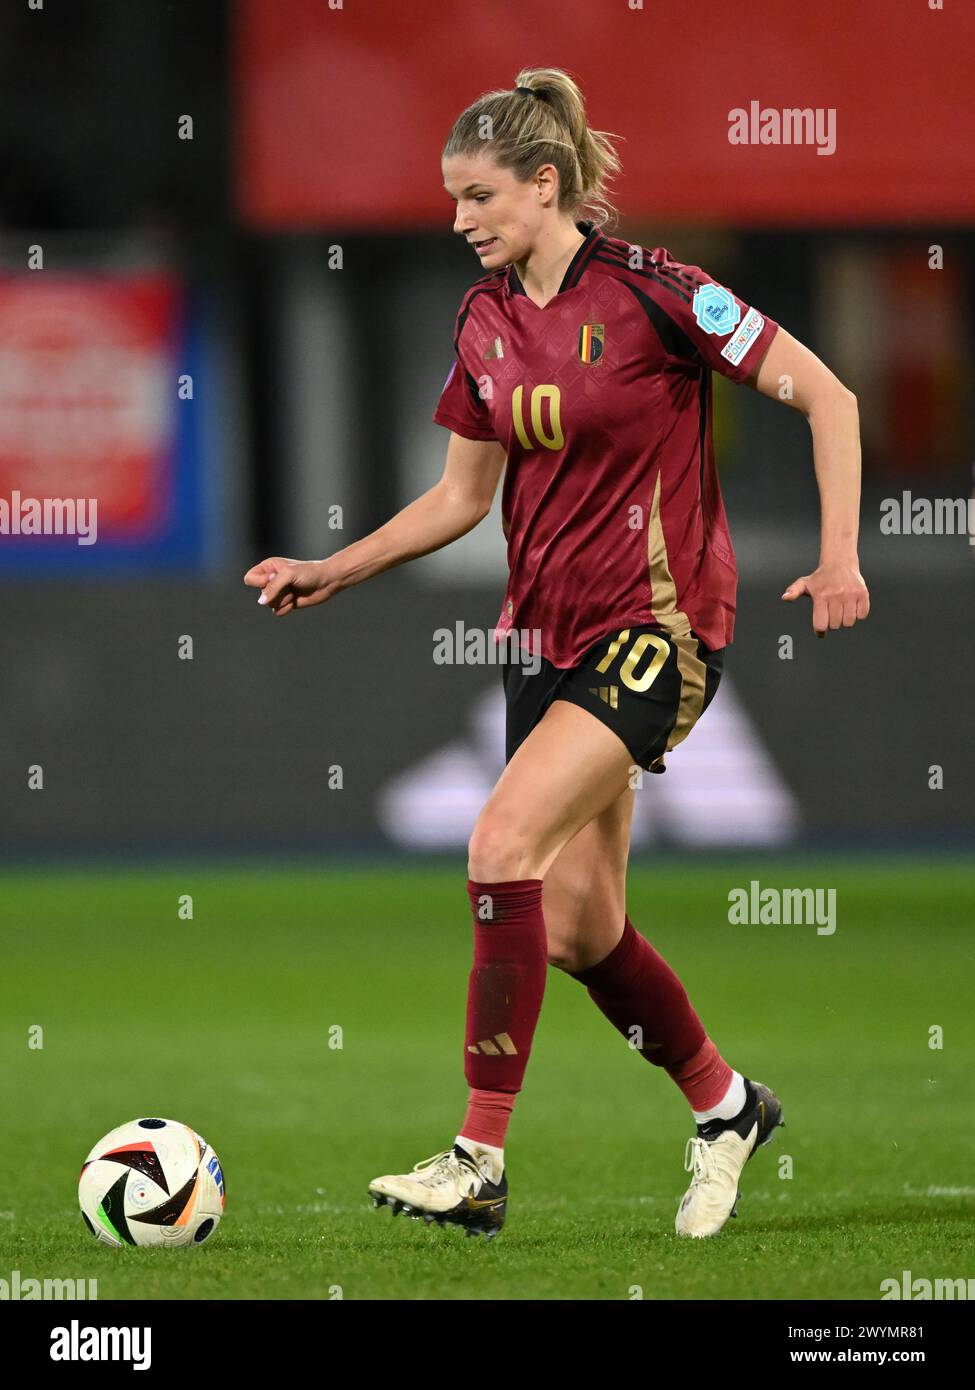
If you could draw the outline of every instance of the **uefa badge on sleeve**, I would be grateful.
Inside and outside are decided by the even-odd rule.
[[[695,293],[692,306],[696,321],[705,332],[720,335],[729,334],[739,322],[741,311],[730,291],[714,283],[700,286]]]

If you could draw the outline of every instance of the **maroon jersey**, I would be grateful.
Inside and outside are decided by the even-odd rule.
[[[496,638],[513,629],[540,631],[541,655],[560,668],[575,666],[592,643],[616,628],[656,622],[678,637],[692,632],[713,650],[733,640],[737,570],[713,453],[711,371],[716,370],[739,383],[755,372],[778,326],[695,267],[680,264],[665,249],[645,250],[580,223],[586,238],[569,266],[557,295],[542,309],[527,296],[513,265],[489,273],[464,296],[453,337],[456,356],[433,419],[466,438],[499,441],[508,453],[502,503],[510,575]]]

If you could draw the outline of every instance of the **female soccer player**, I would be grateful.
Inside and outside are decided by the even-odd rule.
[[[456,203],[454,230],[468,242],[485,273],[463,298],[454,333],[455,359],[433,419],[451,430],[442,480],[373,533],[320,562],[268,558],[244,576],[276,616],[327,601],[341,590],[465,535],[487,515],[506,464],[502,512],[511,572],[496,635],[528,631],[541,668],[531,675],[506,664],[507,765],[472,831],[467,870],[475,936],[464,1049],[470,1102],[453,1145],[402,1174],[376,1178],[368,1187],[377,1204],[492,1236],[507,1213],[504,1134],[524,1076],[550,963],[579,981],[608,1020],[672,1078],[691,1106],[697,1129],[684,1159],[693,1178],[676,1215],[678,1235],[713,1236],[735,1212],[741,1168],[781,1121],[781,1104],[771,1090],[734,1070],[710,1040],[678,977],[625,915],[625,880],[635,781],[687,736],[714,694],[733,627],[737,575],[712,449],[711,371],[800,409],[811,428],[822,515],[820,564],[786,588],[783,599],[809,595],[817,635],[866,618],[870,599],[858,568],[859,436],[856,399],[805,346],[699,269],[604,234],[607,179],[620,168],[610,136],[588,128],[582,94],[564,71],[520,71],[514,90],[486,93],[457,118],[442,155],[444,186]]]

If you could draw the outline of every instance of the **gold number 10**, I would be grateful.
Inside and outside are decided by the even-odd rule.
[[[560,422],[560,389],[554,385],[538,385],[531,391],[530,404],[531,427],[538,444],[551,450],[563,449],[565,441]],[[517,385],[512,394],[512,418],[516,434],[523,448],[530,451],[538,447],[528,435],[523,417],[523,385]],[[542,402],[547,398],[550,404],[551,435],[546,435],[543,429],[541,410]]]
[[[620,681],[628,688],[637,692],[645,692],[651,685],[666,662],[670,652],[670,646],[667,641],[655,634],[644,633],[637,637],[625,658],[619,672]],[[607,671],[625,643],[629,641],[630,631],[625,628],[611,644],[606,654],[595,669],[601,674]],[[651,646],[655,648],[655,653],[646,671],[638,678],[634,678],[633,673],[644,652]]]

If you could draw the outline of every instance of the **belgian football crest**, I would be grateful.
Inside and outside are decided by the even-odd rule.
[[[578,353],[580,361],[587,365],[594,365],[601,359],[604,350],[605,330],[605,324],[587,323],[581,326],[579,336]]]

